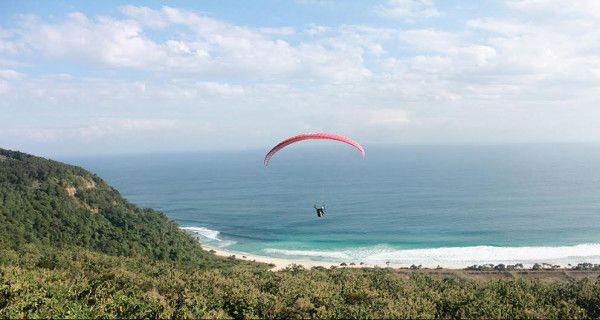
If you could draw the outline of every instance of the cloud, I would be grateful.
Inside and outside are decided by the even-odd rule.
[[[94,16],[88,13],[74,13],[59,19],[22,16],[14,27],[0,35],[0,43],[10,43],[10,49],[0,53],[0,110],[12,136],[0,136],[7,143],[29,139],[64,141],[106,141],[122,143],[123,148],[153,143],[161,136],[164,148],[240,147],[239,137],[244,137],[244,147],[258,147],[271,142],[273,137],[306,130],[343,132],[366,141],[433,143],[485,141],[537,141],[563,136],[573,140],[600,137],[599,130],[592,120],[600,117],[597,105],[600,89],[600,22],[593,14],[578,9],[561,16],[551,1],[507,1],[505,13],[489,12],[462,22],[451,13],[400,28],[389,21],[359,24],[321,25],[310,23],[291,26],[246,26],[194,11],[173,7],[153,8],[127,6],[114,16]],[[434,2],[403,2],[416,13],[399,17],[406,20],[430,17],[420,11]],[[452,19],[452,28],[446,28],[446,18]],[[569,127],[567,122],[581,124],[581,128]],[[42,118],[34,125],[28,122]],[[529,138],[526,132],[537,132]]]
[[[598,17],[600,17],[600,3],[596,0],[573,0],[566,3],[560,0],[507,0],[505,3],[509,8],[532,13],[554,13],[562,16],[571,14]]]
[[[153,87],[166,99],[192,99],[208,95],[223,96],[242,96],[251,92],[241,85],[226,83],[265,83],[293,85],[307,81],[317,86],[341,83],[357,83],[354,89],[368,95],[380,94],[403,99],[459,100],[464,99],[519,99],[540,90],[558,95],[562,93],[547,84],[561,80],[581,82],[583,87],[593,86],[600,73],[596,28],[586,28],[567,18],[554,21],[555,26],[544,21],[519,21],[518,17],[508,18],[480,18],[466,21],[464,30],[443,31],[435,28],[406,29],[384,28],[367,25],[318,26],[309,24],[305,29],[285,27],[270,28],[262,27],[253,28],[233,24],[192,11],[169,7],[154,9],[145,7],[125,6],[120,9],[126,18],[102,17],[91,18],[81,13],[70,14],[64,22],[49,23],[32,16],[24,17],[22,35],[29,47],[50,59],[79,60],[115,68],[130,68],[162,73],[173,80]],[[418,12],[435,7],[431,1],[398,1],[385,4]],[[507,6],[516,10],[542,5],[551,6],[553,1],[508,1]],[[158,40],[146,28],[177,29]],[[149,88],[147,84],[125,85],[133,89]],[[371,87],[389,88],[385,93]],[[406,54],[397,55],[399,45]],[[51,91],[40,86],[38,93]],[[67,93],[74,91],[64,87],[60,92]],[[292,37],[293,41],[282,40],[282,37]],[[115,96],[127,96],[126,91]],[[224,83],[213,79],[227,79]]]
[[[14,40],[16,36],[14,32],[0,28],[0,54],[9,54],[14,55],[24,51],[25,48],[22,43]]]
[[[0,133],[7,136],[18,136],[39,142],[81,141],[92,141],[106,138],[107,137],[117,137],[126,138],[126,136],[153,133],[162,133],[174,130],[184,124],[179,121],[170,119],[121,119],[101,118],[87,123],[81,122],[69,125],[50,127],[38,127],[24,126],[0,129]]]
[[[98,119],[95,123],[62,132],[68,134],[73,134],[83,138],[96,138],[111,135],[119,135],[144,132],[152,132],[169,130],[177,127],[178,121],[170,119]]]
[[[163,62],[167,57],[164,48],[145,37],[139,24],[129,20],[118,20],[108,17],[100,17],[96,20],[91,20],[82,13],[71,13],[64,22],[57,24],[48,24],[33,16],[23,22],[24,27],[22,40],[29,48],[38,52],[47,58],[56,59],[77,60],[92,63],[100,63],[107,66],[128,67],[138,68]]]
[[[506,36],[514,36],[531,32],[532,28],[536,29],[536,26],[530,24],[517,22],[503,19],[491,18],[481,18],[467,21],[467,26],[471,28],[483,30],[492,32],[500,34]]]
[[[462,44],[461,34],[459,34],[431,29],[414,29],[412,30],[408,30],[400,33],[400,38],[418,50],[428,51],[445,52]]]
[[[267,27],[263,27],[258,29],[260,32],[266,35],[287,36],[291,36],[296,34],[296,30],[294,28],[290,27],[281,27],[275,28]]]
[[[163,14],[159,11],[151,9],[147,7],[139,7],[130,5],[126,5],[119,8],[119,9],[124,15],[141,24],[141,25],[148,26],[154,28],[163,28],[167,27],[169,23],[166,20]]]
[[[240,95],[245,93],[245,89],[241,86],[214,82],[202,82],[197,84],[198,88],[204,92],[209,94],[213,94],[225,96],[234,95]]]
[[[380,126],[402,126],[410,122],[409,118],[408,113],[402,110],[396,109],[386,109],[382,110],[377,110],[369,112],[367,123],[371,125]]]
[[[431,18],[440,16],[441,12],[437,9],[432,0],[388,0],[385,5],[379,6],[376,11],[379,15],[384,16],[403,19],[409,21],[421,18]]]
[[[14,70],[8,69],[0,69],[0,79],[6,79],[8,80],[21,78],[25,75],[21,73]]]
[[[8,84],[7,85],[6,81],[0,80],[0,95],[4,95],[4,94],[8,93],[9,89]]]
[[[296,35],[296,29],[288,27],[268,28],[252,28],[232,24],[191,11],[165,6],[158,10],[145,7],[125,6],[119,9],[125,18],[101,16],[91,18],[80,12],[70,13],[63,22],[52,23],[35,16],[21,17],[21,28],[11,42],[0,42],[0,49],[15,54],[29,51],[50,60],[73,61],[103,67],[128,68],[156,72],[189,74],[198,73],[207,76],[232,76],[254,80],[267,79],[294,79],[317,78],[338,81],[354,81],[370,74],[363,64],[365,51],[361,47],[336,44],[323,37],[319,41],[291,43],[282,38]],[[157,39],[150,30],[156,28],[173,31],[166,39]]]
[[[331,28],[326,26],[320,25],[311,24],[304,32],[309,35],[314,36],[326,33],[331,31],[332,30]]]
[[[515,79],[517,74],[528,75],[530,79],[539,82],[561,81],[565,83],[577,82],[581,89],[599,83],[598,70],[600,70],[600,48],[597,43],[600,38],[600,24],[597,19],[582,16],[577,18],[563,16],[549,21],[521,22],[510,19],[493,18],[477,19],[468,22],[468,26],[483,33],[487,38],[485,44],[495,49],[497,55],[495,59],[497,73],[504,69],[504,74],[511,73]],[[537,1],[536,5],[547,1]],[[568,93],[567,89],[561,92]]]

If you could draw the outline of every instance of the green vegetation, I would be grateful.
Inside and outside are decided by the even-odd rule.
[[[160,318],[175,317],[200,318],[475,318],[600,318],[600,282],[585,279],[577,282],[545,282],[528,280],[496,281],[479,281],[455,279],[435,279],[415,270],[408,278],[391,269],[361,269],[305,270],[299,266],[280,272],[273,272],[253,266],[240,264],[228,267],[206,268],[155,260],[145,257],[117,257],[86,250],[41,249],[36,246],[25,246],[20,251],[0,250],[0,318],[45,317],[95,317]]]
[[[0,247],[17,249],[26,244],[32,244],[56,247],[81,247],[111,255],[128,256],[144,256],[159,260],[187,262],[198,265],[215,263],[216,259],[200,250],[199,244],[184,233],[162,213],[149,209],[141,209],[123,199],[116,190],[110,187],[98,177],[81,168],[17,152],[0,149],[0,154],[3,160],[0,164]]]
[[[125,318],[400,318],[600,318],[600,281],[596,279],[546,282],[532,279],[478,281],[464,278],[458,273],[451,277],[438,277],[431,275],[438,270],[349,269],[345,268],[305,270],[297,265],[280,272],[269,271],[266,266],[217,257],[201,250],[199,245],[182,232],[162,214],[151,210],[142,210],[128,203],[100,179],[82,169],[15,152],[0,150],[0,318]],[[476,273],[513,274],[493,268],[493,271],[462,271]],[[544,272],[562,272],[554,271],[521,271],[536,274]]]

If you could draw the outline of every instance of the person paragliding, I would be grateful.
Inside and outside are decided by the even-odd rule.
[[[280,142],[271,149],[265,156],[263,162],[265,167],[268,166],[270,160],[275,153],[289,145],[300,141],[307,140],[332,140],[337,141],[348,144],[358,150],[363,157],[365,156],[365,152],[360,144],[347,137],[342,136],[334,134],[324,133],[303,133],[286,139]],[[314,203],[314,208],[319,218],[323,217],[325,213],[325,206],[323,205],[319,207]]]
[[[325,214],[325,206],[323,205],[319,207],[315,206],[317,205],[315,203],[314,207],[316,211],[318,217],[320,218],[324,216]]]

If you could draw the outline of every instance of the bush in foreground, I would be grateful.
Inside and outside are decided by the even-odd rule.
[[[215,268],[202,268],[189,264],[154,260],[146,257],[117,257],[86,250],[57,249],[26,246],[21,250],[0,250],[0,318],[47,317],[57,318],[70,317],[128,317],[158,318],[177,317],[200,318],[396,318],[596,318],[600,317],[600,282],[586,279],[575,282],[545,282],[533,280],[487,281],[452,279],[434,279],[416,270],[408,277],[391,269],[318,269],[308,270],[295,266],[280,272],[272,272],[260,266],[243,263]]]

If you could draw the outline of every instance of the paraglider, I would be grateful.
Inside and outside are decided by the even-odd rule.
[[[318,217],[320,218],[324,216],[325,214],[325,208],[323,204],[321,207],[317,207],[315,203],[314,207],[316,211]]]
[[[333,140],[345,143],[350,145],[357,149],[361,153],[364,158],[365,152],[361,145],[349,138],[342,136],[334,134],[324,133],[304,133],[289,138],[284,140],[279,143],[268,152],[264,158],[264,165],[267,166],[272,156],[280,150],[291,144],[301,141],[306,140],[312,139],[321,140]]]
[[[355,141],[347,137],[342,136],[334,134],[324,133],[304,133],[286,139],[280,142],[276,145],[265,155],[263,163],[265,167],[268,166],[270,160],[275,153],[289,145],[300,141],[307,140],[330,140],[337,141],[348,144],[356,149],[360,152],[363,157],[365,157],[365,152],[361,145]],[[325,206],[321,205],[319,208],[315,203],[314,208],[319,218],[323,217],[325,214]]]

